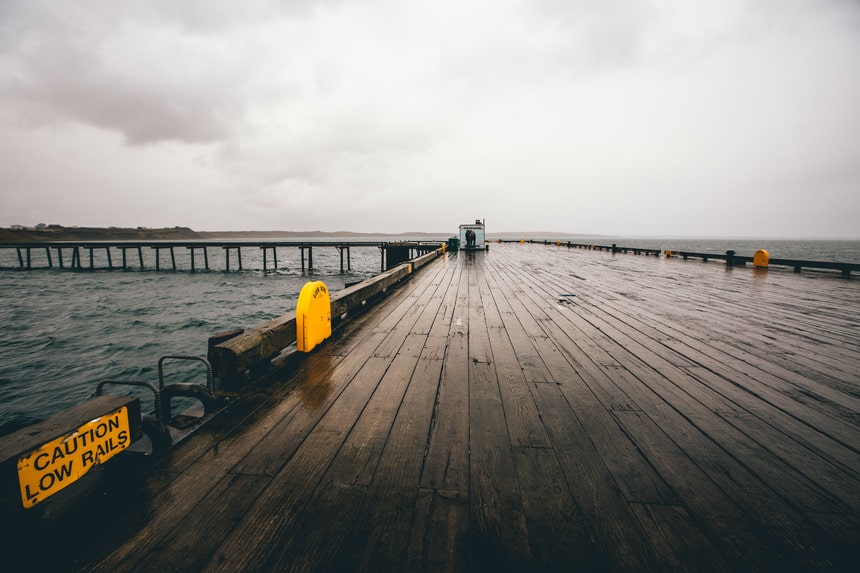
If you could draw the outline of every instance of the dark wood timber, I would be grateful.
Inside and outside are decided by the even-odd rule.
[[[221,389],[234,390],[270,369],[271,358],[296,341],[296,315],[293,311],[210,347],[208,356]],[[369,300],[385,292],[389,288],[410,275],[414,269],[425,265],[440,255],[442,250],[438,249],[409,263],[401,265],[365,281],[332,294],[331,299],[331,316],[334,323],[343,318],[351,311],[362,306]]]
[[[229,410],[160,460],[135,499],[138,506],[118,513],[105,532],[90,522],[68,530],[46,558],[64,568],[104,571],[572,571],[853,571],[860,558],[860,284],[831,273],[769,273],[757,268],[689,264],[677,259],[601,253],[552,245],[502,244],[488,251],[451,253],[426,265],[307,356],[289,377],[263,386],[249,386]]]

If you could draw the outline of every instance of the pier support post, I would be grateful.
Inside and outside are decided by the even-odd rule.
[[[140,267],[142,270],[144,267],[144,266],[142,254],[142,248],[140,247],[138,247],[138,251]]]
[[[207,248],[205,246],[203,247],[204,261],[205,268],[208,272],[209,269]]]
[[[263,251],[263,269],[265,273],[267,270],[268,259],[267,258],[267,252],[270,248],[272,250],[272,254],[274,270],[277,270],[277,253],[275,245],[261,245],[260,247]]]
[[[170,246],[170,250],[172,265],[173,270],[177,270],[176,264],[174,248],[173,246]]]
[[[45,247],[46,255],[48,263],[49,268],[53,268],[53,263],[52,256],[50,252],[50,247]]]
[[[190,250],[191,264],[191,271],[195,273],[195,250],[192,246],[188,249]]]
[[[57,255],[59,267],[62,268],[64,267],[62,253],[62,248],[60,247],[56,247],[57,249]]]
[[[120,247],[122,251],[122,269],[125,270],[127,269],[127,248],[125,247]]]
[[[110,248],[108,245],[106,248],[105,246],[108,265],[109,269],[113,269],[112,263],[112,259],[111,255]]]

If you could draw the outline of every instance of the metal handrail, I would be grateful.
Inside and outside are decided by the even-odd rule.
[[[150,383],[145,381],[125,380],[103,380],[98,383],[96,390],[96,395],[98,396],[102,395],[103,387],[108,384],[122,385],[149,388],[154,393],[155,399],[155,410],[158,421],[161,424],[165,424],[161,414],[162,413],[161,402],[161,392]]]
[[[208,360],[202,357],[197,356],[179,355],[167,355],[161,357],[158,362],[159,389],[164,389],[163,362],[168,359],[185,360],[190,360],[202,362],[207,367],[207,381],[206,388],[210,393],[214,393],[214,379],[212,367]]]

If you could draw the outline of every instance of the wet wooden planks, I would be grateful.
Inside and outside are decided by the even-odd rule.
[[[405,570],[749,570],[846,568],[857,561],[860,542],[860,286],[838,277],[724,268],[717,265],[530,245],[492,245],[490,252],[459,253],[424,269],[315,352],[293,378],[242,398],[229,415],[176,450],[146,486],[146,519],[91,559],[96,570]]]

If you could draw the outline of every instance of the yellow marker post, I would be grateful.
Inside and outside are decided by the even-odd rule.
[[[305,284],[300,293],[296,307],[297,346],[298,350],[304,352],[310,352],[313,348],[331,335],[331,308],[329,292],[325,284],[321,281],[313,281]]]
[[[753,262],[754,267],[768,267],[769,261],[769,252],[763,249],[759,249],[754,253]]]

